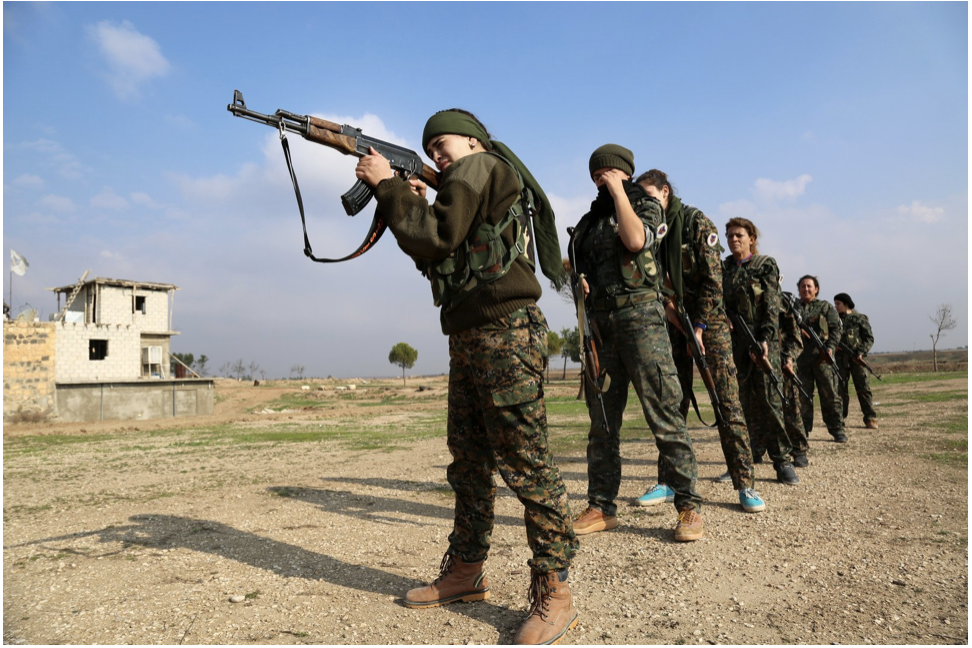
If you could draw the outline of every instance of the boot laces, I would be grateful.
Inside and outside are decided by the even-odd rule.
[[[437,584],[450,573],[455,565],[455,559],[453,555],[446,553],[443,558],[440,564],[439,573],[438,577],[433,582],[433,584]]]
[[[540,616],[541,620],[546,620],[548,611],[551,592],[549,586],[546,575],[534,573],[528,594],[528,600],[531,608],[529,616],[536,614]]]

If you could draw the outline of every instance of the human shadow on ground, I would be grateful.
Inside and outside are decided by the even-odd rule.
[[[81,538],[97,538],[98,543],[122,545],[119,549],[106,552],[105,556],[118,554],[133,546],[156,549],[184,548],[195,552],[211,554],[274,573],[281,577],[321,581],[358,591],[396,597],[400,605],[404,593],[425,582],[365,565],[348,562],[294,545],[240,530],[216,521],[160,514],[139,514],[129,518],[130,524],[40,539],[16,546],[55,544],[66,541],[75,542]],[[512,639],[512,634],[522,620],[522,612],[496,606],[487,600],[471,605],[455,605],[445,608],[497,629],[500,642]],[[59,551],[70,551],[70,547],[52,547]]]
[[[445,505],[430,504],[416,499],[380,496],[344,490],[290,486],[278,486],[267,488],[271,493],[301,501],[320,507],[323,511],[345,515],[366,521],[420,526],[422,522],[418,518],[433,518],[452,520],[454,516],[452,491],[447,484],[443,485],[372,478],[323,477],[324,481],[364,485],[392,490],[406,490],[413,493],[426,493],[449,502]],[[524,524],[522,517],[497,515],[493,524],[520,526]],[[511,491],[497,484],[497,497],[515,497]]]

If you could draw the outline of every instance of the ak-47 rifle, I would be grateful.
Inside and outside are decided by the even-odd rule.
[[[708,393],[714,412],[717,425],[725,425],[725,421],[722,415],[720,407],[721,403],[716,390],[713,376],[701,347],[694,333],[694,328],[686,311],[681,307],[677,307],[676,311],[688,344],[690,352]],[[692,402],[699,420],[704,424],[699,411],[693,394]]]
[[[315,261],[324,263],[344,261],[358,256],[372,247],[382,235],[386,226],[383,219],[376,215],[364,242],[351,254],[339,259],[322,259],[314,256],[308,239],[303,205],[296,176],[292,164],[286,132],[295,133],[310,141],[335,149],[346,155],[351,155],[359,158],[369,154],[372,148],[389,160],[390,167],[403,179],[418,177],[429,186],[437,189],[439,176],[435,170],[424,164],[419,154],[412,150],[365,135],[357,128],[306,115],[299,115],[279,108],[273,115],[258,113],[247,108],[241,92],[235,89],[233,103],[227,106],[227,110],[235,116],[278,128],[285,157],[294,187],[304,231],[305,255]],[[347,215],[353,216],[360,212],[373,197],[373,190],[359,178],[348,192],[340,196]]]
[[[570,238],[568,249],[572,291],[576,306],[578,319],[578,329],[581,347],[580,356],[582,371],[581,388],[577,399],[584,398],[585,387],[599,404],[605,431],[610,429],[603,396],[610,386],[610,377],[600,364],[598,352],[601,341],[599,333],[592,323],[588,315],[586,301],[583,287],[584,275],[578,272],[574,252],[575,228],[568,226],[567,231]]]
[[[814,345],[820,354],[821,362],[826,361],[830,364],[839,383],[844,382],[840,375],[840,372],[836,361],[828,350],[825,344],[817,334],[804,320],[796,306],[796,302],[797,298],[790,292],[782,292],[782,298],[794,316],[800,329]]]
[[[847,353],[852,362],[854,362],[862,366],[870,372],[877,380],[882,380],[882,377],[876,373],[870,365],[862,357],[858,357],[859,354],[850,349],[850,347],[843,341],[838,342],[838,348],[843,352]]]
[[[743,336],[748,350],[756,365],[766,374],[785,404],[787,400],[781,388],[779,377],[776,374],[769,359],[764,353],[763,347],[757,340],[743,317],[734,311],[726,311],[732,322],[734,330],[738,330]]]

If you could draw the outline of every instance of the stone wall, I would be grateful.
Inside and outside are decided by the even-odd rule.
[[[45,417],[54,417],[57,413],[55,387],[56,373],[55,352],[56,346],[55,323],[4,321],[3,374],[4,383],[3,402],[3,419],[7,420],[26,415],[39,415]]]

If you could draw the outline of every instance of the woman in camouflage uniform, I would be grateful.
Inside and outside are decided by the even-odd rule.
[[[753,453],[740,401],[730,333],[723,306],[722,249],[715,225],[697,208],[684,204],[676,194],[666,174],[660,170],[652,169],[640,175],[636,181],[652,197],[660,202],[670,228],[681,224],[681,271],[682,297],[677,307],[670,299],[666,305],[673,356],[679,375],[683,396],[680,412],[687,416],[687,401],[692,392],[694,363],[675,307],[683,309],[693,325],[693,331],[709,367],[720,404],[719,437],[728,469],[726,482],[731,480],[744,510],[748,512],[758,512],[765,509],[765,503],[754,489]],[[637,500],[638,504],[648,506],[663,502],[670,489],[659,475],[659,484]]]
[[[834,298],[834,304],[842,323],[841,341],[836,353],[836,357],[842,380],[838,386],[842,402],[842,412],[845,422],[849,411],[849,383],[852,378],[866,428],[878,429],[877,416],[873,406],[873,400],[869,382],[869,371],[859,362],[864,359],[874,343],[873,331],[866,315],[855,310],[855,303],[847,293],[839,293]]]
[[[544,273],[559,286],[565,279],[553,215],[545,195],[522,162],[502,143],[492,140],[484,126],[470,113],[456,109],[436,113],[426,122],[422,145],[442,174],[435,203],[427,203],[424,183],[394,177],[386,159],[375,154],[360,159],[356,174],[376,190],[378,216],[383,216],[402,250],[412,257],[432,283],[443,332],[449,336],[450,360],[447,442],[452,458],[446,474],[455,494],[454,527],[438,578],[429,585],[410,590],[405,597],[405,607],[424,608],[488,598],[489,588],[484,569],[494,523],[495,475],[496,470],[525,507],[527,537],[531,552],[530,614],[515,636],[515,644],[555,643],[578,622],[568,583],[568,567],[577,547],[564,482],[550,452],[542,382],[547,324],[536,302],[542,292],[520,228],[514,221],[531,210],[523,203],[533,201],[538,255]],[[499,260],[489,256],[500,245]]]
[[[763,357],[771,366],[777,377],[781,377],[780,362],[781,353],[778,329],[779,313],[781,308],[778,265],[772,257],[757,254],[758,230],[752,222],[743,218],[732,218],[726,225],[727,242],[731,255],[725,259],[723,284],[726,309],[746,324],[761,347]],[[733,329],[734,356],[739,378],[740,398],[754,446],[754,460],[761,449],[765,449],[774,465],[778,481],[791,485],[799,484],[799,480],[788,455],[793,451],[784,424],[781,397],[751,351],[747,337],[737,324]]]
[[[696,491],[697,464],[693,446],[677,404],[682,396],[671,353],[661,298],[664,280],[658,254],[668,229],[660,204],[630,179],[634,171],[634,155],[629,149],[611,143],[594,150],[588,167],[599,194],[577,226],[572,243],[575,253],[576,272],[585,277],[586,303],[601,337],[600,362],[612,381],[603,396],[607,422],[598,407],[589,407],[591,419],[588,448],[588,507],[574,523],[577,535],[610,529],[617,527],[616,502],[621,480],[620,429],[627,400],[629,381],[633,385],[659,450],[659,472],[674,492],[673,501],[678,512],[675,539],[682,542],[702,538],[701,498]]]
[[[807,437],[811,433],[813,426],[813,397],[815,386],[819,391],[822,418],[835,442],[844,443],[848,441],[844,428],[842,405],[838,389],[838,377],[831,364],[841,336],[840,322],[836,309],[828,302],[818,299],[819,281],[813,275],[804,275],[798,282],[800,303],[796,306],[805,325],[813,329],[826,347],[822,352],[813,344],[806,341],[811,337],[804,332],[804,347],[797,361],[798,375],[810,397],[801,394],[801,412]]]

